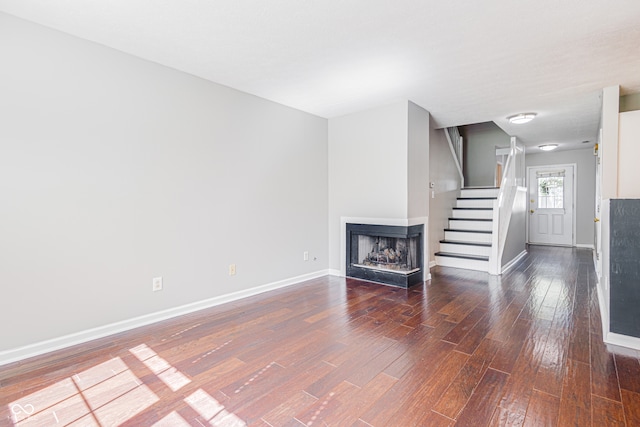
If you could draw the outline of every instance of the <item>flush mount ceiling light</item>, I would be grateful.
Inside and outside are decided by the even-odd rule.
[[[558,144],[544,144],[546,145],[541,145],[538,147],[540,150],[547,151],[551,151],[556,149],[557,147],[558,149]]]
[[[521,113],[516,115],[508,117],[509,122],[513,124],[523,124],[528,122],[532,120],[536,117],[536,113]]]

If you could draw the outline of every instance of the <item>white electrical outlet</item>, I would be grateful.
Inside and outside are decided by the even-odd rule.
[[[229,275],[232,276],[236,274],[236,265],[234,264],[230,264],[229,267]]]
[[[154,292],[159,291],[163,289],[163,281],[162,277],[157,277],[152,279],[152,289]]]
[[[308,261],[309,259],[309,253],[308,251],[304,251],[303,254],[303,259],[304,261]]]

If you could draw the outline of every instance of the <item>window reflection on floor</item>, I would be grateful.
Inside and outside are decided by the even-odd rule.
[[[107,361],[12,402],[8,407],[14,426],[27,427],[76,426],[117,426],[133,418],[160,401],[157,395],[138,378],[121,358],[115,357]],[[198,389],[183,399],[199,416],[194,421],[203,426],[238,427],[246,427],[245,423],[234,414],[226,411],[224,406],[202,389]],[[145,344],[142,344],[128,350],[135,356],[170,389],[175,392],[190,383],[190,379]],[[194,425],[174,410],[153,425],[157,427],[177,427]]]
[[[146,386],[141,383],[120,358],[114,358],[13,402],[9,405],[14,424],[21,427],[66,425],[101,426],[114,426],[134,416],[158,401],[158,397]]]

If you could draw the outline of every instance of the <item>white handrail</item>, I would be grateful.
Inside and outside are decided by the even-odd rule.
[[[456,126],[452,128],[446,128],[445,133],[454,161],[460,177],[461,187],[464,187],[463,160],[463,139],[460,135]]]

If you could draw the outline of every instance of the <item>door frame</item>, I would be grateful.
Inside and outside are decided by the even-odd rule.
[[[529,214],[530,206],[530,169],[547,168],[554,168],[573,167],[573,186],[572,190],[573,194],[572,201],[572,240],[571,247],[576,247],[576,238],[577,226],[576,222],[577,192],[577,163],[566,163],[564,164],[552,164],[529,166],[526,167],[527,198],[526,232],[526,240],[528,244],[531,244],[529,235],[530,231],[530,219],[531,215]],[[546,245],[539,243],[532,243],[538,245]],[[556,245],[548,245],[552,247]]]

